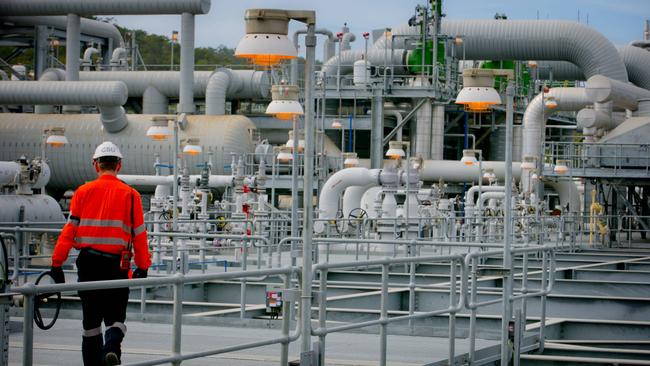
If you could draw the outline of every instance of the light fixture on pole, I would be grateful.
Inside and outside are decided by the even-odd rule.
[[[487,168],[483,170],[483,174],[482,176],[483,180],[487,180],[489,184],[491,184],[496,181],[497,178],[495,173],[493,169],[491,168]]]
[[[459,162],[463,163],[465,165],[470,165],[470,166],[478,163],[478,161],[476,158],[476,150],[470,149],[466,149],[464,150],[463,151],[463,155]]]
[[[272,102],[268,105],[265,113],[273,115],[277,118],[283,120],[291,120],[296,116],[303,115],[304,111],[298,100],[299,96],[299,86],[279,84],[281,85],[273,85],[271,89],[272,95]]]
[[[283,146],[279,147],[278,152],[276,158],[280,163],[286,163],[293,160],[293,155],[291,151],[291,148],[286,146]]]
[[[192,156],[196,156],[202,153],[202,147],[200,144],[200,140],[197,138],[188,138],[188,139],[184,141],[183,154]]]
[[[236,48],[235,53],[236,57],[249,59],[254,64],[269,67],[277,64],[284,60],[295,58],[297,57],[297,51],[290,39],[288,37],[288,23],[295,11],[275,9],[249,9],[245,11],[246,35],[241,39]]]
[[[332,121],[331,127],[336,129],[340,129],[344,126],[343,125],[341,121],[342,120],[336,119]]]
[[[359,166],[359,160],[356,152],[349,152],[348,153],[344,153],[342,154],[343,162],[344,167],[347,168],[355,167]]]
[[[534,156],[529,156],[529,155],[523,157],[523,161],[520,166],[520,169],[525,170],[532,170],[536,169],[536,157]]]
[[[402,141],[390,141],[389,144],[389,148],[386,153],[385,156],[393,160],[398,160],[406,156],[405,151],[404,153],[403,146],[404,146]]]
[[[569,170],[569,166],[568,165],[569,161],[568,160],[558,159],[556,162],[554,169],[553,167],[553,172],[557,174],[562,175],[566,174]]]
[[[300,153],[304,151],[305,142],[304,139],[304,134],[302,131],[298,131],[298,152]],[[289,138],[285,144],[285,146],[289,148],[293,151],[294,141],[294,131],[291,130],[288,132]]]
[[[58,148],[63,146],[69,143],[65,135],[65,129],[61,127],[56,127],[45,130],[44,132],[46,136],[45,144],[50,146],[54,148]]]
[[[554,96],[549,96],[545,98],[544,103],[545,107],[549,109],[556,109],[558,106],[558,104]]]
[[[173,72],[174,66],[174,52],[175,44],[176,44],[178,40],[178,36],[179,32],[177,30],[173,30],[171,36],[171,53],[170,70],[172,70]]]
[[[494,80],[495,76],[506,76],[510,79],[513,74],[513,70],[499,69],[483,69],[471,68],[463,70],[463,87],[456,97],[456,104],[462,104],[467,111],[477,113],[488,112],[493,105],[497,105],[502,103],[500,95],[494,88]]]
[[[146,136],[156,141],[164,141],[173,135],[173,131],[169,126],[169,118],[165,116],[156,116],[152,118],[152,125],[147,129]]]
[[[314,224],[313,216],[314,144],[315,129],[314,120],[314,79],[315,49],[317,44],[316,33],[316,11],[265,9],[248,9],[245,14],[246,28],[246,35],[238,45],[234,55],[250,59],[254,63],[265,66],[271,66],[284,60],[297,57],[297,52],[288,38],[288,22],[293,19],[307,25],[307,33],[305,37],[305,116],[304,120],[305,142],[303,186],[305,191],[303,198],[302,260],[300,305],[300,328],[305,335],[300,341],[301,358],[309,359],[314,355],[309,334],[311,334],[312,276],[313,249],[312,244]],[[292,206],[293,217],[297,217],[297,206]],[[294,205],[298,202],[295,190],[292,194]],[[292,256],[291,263],[294,267],[297,259]],[[296,234],[293,229],[297,227],[292,220],[292,234]],[[280,360],[282,364],[288,363],[286,357]],[[295,244],[292,240],[291,251],[295,251]]]

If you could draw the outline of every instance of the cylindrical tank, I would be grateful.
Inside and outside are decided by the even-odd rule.
[[[64,222],[65,218],[59,205],[52,197],[45,195],[0,195],[0,222],[19,222],[20,208],[24,206],[24,221],[39,222]]]
[[[505,161],[505,134],[506,130],[505,127],[501,127],[493,131],[490,137],[490,151],[488,160],[495,161]],[[521,125],[513,125],[512,159],[514,161],[521,161],[522,149],[522,132],[523,130]]]
[[[357,60],[353,65],[353,81],[354,85],[367,85],[370,81],[370,72],[371,64],[362,59],[363,60]]]
[[[13,185],[18,183],[18,176],[21,171],[21,166],[18,162],[12,161],[0,161],[0,186]],[[41,170],[38,176],[32,181],[34,182],[30,187],[37,189],[41,189],[47,185],[51,176],[51,172],[48,164],[41,162]]]
[[[45,128],[63,127],[69,143],[57,149],[47,148],[46,152],[52,172],[49,187],[57,189],[73,189],[97,176],[90,161],[96,147],[103,141],[112,141],[118,145],[124,157],[121,174],[154,174],[155,155],[159,154],[162,162],[173,162],[173,152],[174,146],[172,137],[165,141],[154,141],[146,138],[146,131],[151,125],[152,115],[128,115],[128,125],[118,133],[108,133],[103,130],[98,114],[46,114],[42,115],[22,114],[0,114],[0,123],[3,127],[3,132],[0,136],[0,160],[14,160],[21,155],[32,156],[40,155],[42,139],[42,132]],[[194,156],[186,157],[191,174],[200,174],[200,169],[197,165],[208,160],[207,152],[213,151],[213,174],[224,174],[224,166],[231,163],[231,153],[240,154],[254,152],[250,131],[256,127],[247,117],[238,115],[214,116],[197,115],[188,117],[188,127],[184,130],[180,130],[179,139],[199,138],[204,153]]]

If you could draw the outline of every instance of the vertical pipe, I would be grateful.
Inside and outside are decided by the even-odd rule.
[[[37,25],[35,28],[35,33],[34,40],[35,44],[34,51],[35,51],[34,58],[35,71],[34,80],[39,80],[41,76],[47,65],[48,42],[48,38],[49,34],[47,26]]]
[[[387,361],[387,324],[385,321],[388,319],[387,314],[388,289],[389,273],[389,269],[388,264],[383,264],[382,267],[381,299],[380,312],[380,319],[382,322],[380,325],[380,357],[379,366],[385,366]]]
[[[174,302],[173,309],[173,323],[172,346],[172,356],[179,356],[181,353],[182,325],[183,304],[182,303],[184,286],[182,274],[177,274],[177,279],[173,289],[173,298]],[[176,360],[173,364],[175,366],[179,366],[181,362]]]
[[[314,72],[316,37],[314,24],[309,24],[307,35],[305,39],[306,49],[305,78],[305,136],[303,194],[303,251],[301,305],[302,336],[301,343],[301,361],[307,357],[311,357],[311,331],[312,277],[312,246],[313,224],[313,204],[312,199],[313,191],[314,157],[314,102],[313,98],[314,90]]]
[[[514,345],[513,366],[520,366],[520,356],[522,336],[522,314],[520,309],[515,310],[515,328],[514,330],[515,334]]]
[[[347,150],[349,152],[353,152],[353,140],[352,142],[353,134],[353,116],[351,113],[349,116],[348,141],[347,144],[348,145]],[[356,112],[356,107],[355,109],[355,114]]]
[[[244,319],[246,311],[246,290],[247,280],[245,276],[240,279],[240,319]],[[243,272],[247,271],[248,247],[248,242],[242,240],[242,260],[241,269]]]
[[[433,104],[432,108],[431,119],[431,126],[430,131],[431,135],[430,150],[430,158],[433,160],[443,160],[444,148],[444,130],[445,104]]]
[[[415,310],[415,283],[416,263],[411,261],[409,271],[409,315],[412,316]],[[408,245],[410,257],[415,257],[415,240],[411,240]],[[409,326],[412,334],[414,330],[414,323],[413,319],[409,319]]]
[[[33,330],[34,298],[34,294],[30,293],[25,295],[24,300],[24,309],[23,332],[23,366],[31,366],[33,362]],[[32,287],[34,285],[28,285]]]
[[[506,134],[505,169],[504,226],[504,244],[503,265],[505,273],[503,281],[502,321],[501,348],[501,366],[508,366],[508,326],[511,316],[511,303],[510,299],[512,290],[512,263],[511,252],[512,230],[512,146],[513,116],[514,88],[511,80],[508,80],[508,85],[506,89],[507,104],[506,107]]]
[[[66,81],[79,81],[80,55],[80,17],[76,14],[68,14],[67,17],[66,42]],[[64,112],[71,113],[80,113],[80,106],[64,106],[63,108]]]
[[[66,81],[79,81],[80,49],[80,17],[76,14],[68,14],[67,17],[66,42]]]
[[[174,148],[173,167],[173,175],[174,177],[172,187],[172,225],[172,231],[177,232],[178,230],[178,213],[177,209],[178,195],[178,177],[179,169],[178,171],[179,157],[179,121],[175,119],[172,121],[173,125]],[[178,254],[177,247],[178,238],[174,237],[172,239],[172,260],[176,272],[177,271],[176,260]]]
[[[194,78],[193,74],[194,66],[194,54],[195,18],[194,14],[186,13],[181,14],[181,48],[180,71],[180,82],[179,101],[178,112],[183,113],[194,113],[195,109],[193,98],[193,88]]]
[[[383,111],[383,100],[382,89],[378,88],[373,88],[373,96],[371,108],[372,125],[371,132],[371,169],[380,169],[383,161],[383,118],[384,120]]]

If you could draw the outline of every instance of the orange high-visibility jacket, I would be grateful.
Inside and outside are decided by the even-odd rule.
[[[69,220],[65,225],[57,241],[52,257],[52,266],[59,267],[65,262],[72,247],[77,249],[88,248],[112,254],[120,254],[126,249],[131,237],[131,231],[133,226],[133,242],[134,260],[137,267],[144,270],[148,269],[151,263],[147,241],[147,236],[144,224],[142,205],[139,193],[112,175],[105,174],[96,180],[83,185],[76,190],[71,201]],[[133,224],[130,220],[133,209]]]

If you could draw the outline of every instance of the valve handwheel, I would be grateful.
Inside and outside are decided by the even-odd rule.
[[[356,208],[352,210],[351,210],[349,214],[348,215],[349,222],[351,226],[355,227],[362,222],[364,218],[368,216],[366,211],[364,209],[360,208]]]
[[[58,318],[61,306],[61,292],[55,293],[48,293],[42,294],[35,296],[34,303],[34,321],[39,328],[43,330],[47,330],[53,327],[55,323]],[[55,311],[53,317],[49,323],[45,324],[40,310],[41,305],[51,301],[55,301]],[[34,285],[37,285],[43,280],[47,277],[50,281],[48,282],[54,284],[54,280],[51,275],[50,271],[47,271],[40,274],[36,280]]]

